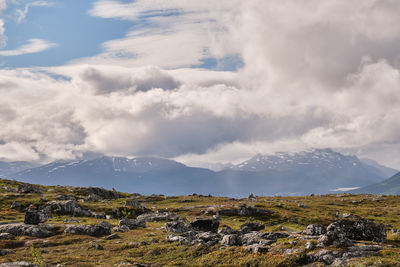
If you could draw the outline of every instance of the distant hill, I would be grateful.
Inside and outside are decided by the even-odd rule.
[[[24,170],[8,175],[8,178],[28,182],[49,185],[98,186],[125,191],[146,194],[184,195],[195,193],[241,197],[253,193],[259,195],[302,195],[314,193],[320,194],[329,193],[338,188],[348,188],[361,187],[380,182],[388,178],[378,168],[362,163],[356,156],[346,156],[328,149],[315,149],[297,153],[277,153],[273,155],[257,155],[249,160],[237,165],[227,165],[227,169],[218,172],[207,169],[190,167],[172,160],[150,157],[142,157],[131,159],[119,157],[102,157],[90,160],[64,161],[58,161],[38,167]]]
[[[369,169],[372,171],[376,171],[378,175],[380,175],[386,177],[391,177],[399,172],[399,170],[398,170],[381,165],[377,162],[371,159],[370,159],[362,158],[364,159],[360,159],[363,164],[373,167]]]
[[[379,183],[374,184],[367,186],[351,191],[349,192],[354,193],[380,194],[391,195],[400,195],[400,172],[390,178]]]

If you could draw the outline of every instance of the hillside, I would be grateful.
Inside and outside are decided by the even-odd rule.
[[[238,199],[197,195],[166,197],[162,195],[147,196],[109,191],[103,189],[54,186],[37,186],[6,180],[0,180],[0,264],[8,262],[24,261],[26,265],[11,265],[16,266],[32,266],[33,262],[47,266],[143,266],[147,267],[166,266],[300,266],[308,264],[319,266],[334,263],[350,266],[396,266],[400,260],[400,215],[393,211],[400,208],[400,196],[377,197],[368,195],[334,195],[299,197],[254,197]],[[345,231],[346,238],[323,233],[329,224],[338,231]],[[364,226],[365,232],[351,230],[353,223]],[[36,225],[35,221],[44,223]]]
[[[400,173],[397,173],[397,174],[390,178],[382,182],[374,184],[351,191],[351,193],[356,193],[375,194],[396,195],[400,195]]]

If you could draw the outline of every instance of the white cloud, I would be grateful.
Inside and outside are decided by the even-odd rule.
[[[171,1],[139,1],[120,3],[116,1],[97,1],[89,14],[95,16],[136,21],[143,15],[152,14],[146,20],[147,28],[139,30],[131,29],[124,38],[105,42],[103,53],[89,59],[82,59],[70,65],[44,69],[48,72],[66,77],[65,79],[35,70],[0,70],[1,113],[0,143],[5,145],[17,143],[35,152],[32,158],[38,157],[50,159],[72,158],[88,151],[116,155],[153,155],[175,157],[187,162],[214,161],[238,161],[254,154],[311,147],[326,147],[359,152],[361,156],[372,156],[392,166],[400,167],[398,160],[381,154],[397,155],[400,142],[400,94],[399,45],[400,28],[391,26],[400,23],[400,4],[393,1],[250,1],[243,2],[219,1],[214,6],[207,1]],[[199,63],[206,56],[220,57],[237,52],[244,60],[245,66],[237,72],[218,72],[180,67]],[[172,11],[178,15],[160,16]]]
[[[34,2],[29,2],[26,4],[25,5],[23,9],[17,9],[16,12],[16,17],[15,19],[17,23],[21,23],[26,17],[31,7],[47,7],[52,5],[52,3],[45,1],[32,1]]]
[[[17,56],[27,54],[38,53],[49,49],[57,45],[54,43],[49,42],[45,40],[39,39],[29,39],[27,44],[21,46],[14,50],[0,50],[0,56]]]

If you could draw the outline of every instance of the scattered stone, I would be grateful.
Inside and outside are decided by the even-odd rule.
[[[102,222],[102,223],[94,225],[70,225],[63,231],[66,233],[81,235],[87,235],[96,237],[110,235],[111,231],[112,225],[106,222]]]
[[[74,218],[67,218],[62,222],[67,223],[79,223],[80,221],[78,219]]]
[[[75,196],[71,195],[64,195],[60,194],[62,195],[58,195],[54,198],[57,200],[77,200]]]
[[[103,212],[99,214],[96,214],[95,212],[94,216],[95,218],[100,219],[106,219],[107,217],[105,213]]]
[[[305,248],[308,250],[311,250],[315,248],[315,246],[314,242],[308,241],[306,244]]]
[[[126,232],[130,231],[130,228],[124,225],[120,226],[117,226],[112,228],[112,232]]]
[[[269,248],[265,246],[258,244],[251,244],[253,245],[245,246],[246,250],[251,251],[256,254],[257,253],[264,253],[268,252]]]
[[[188,227],[181,221],[173,221],[175,222],[170,222],[166,223],[165,227],[167,232],[170,233],[183,233],[189,231]]]
[[[142,220],[130,219],[126,219],[128,218],[120,220],[119,225],[122,226],[127,226],[130,230],[140,228],[145,228],[146,226],[146,222]]]
[[[221,244],[227,246],[232,246],[241,245],[241,240],[239,236],[240,235],[234,234],[226,234],[228,235],[224,235],[221,241]]]
[[[89,187],[84,190],[84,193],[89,196],[92,195],[96,195],[100,197],[102,199],[117,199],[120,197],[119,193],[114,190],[108,190],[103,188],[93,187]]]
[[[90,194],[92,195],[87,196],[86,200],[89,201],[95,202],[99,202],[99,201],[103,200],[101,197],[95,194]]]
[[[218,211],[218,214],[222,216],[270,216],[275,213],[272,211],[260,208],[257,208],[253,206],[248,206],[245,204],[239,204],[237,208],[235,209],[223,209]]]
[[[10,209],[18,210],[19,211],[24,211],[26,208],[27,207],[16,201],[13,201],[12,206],[11,204]]]

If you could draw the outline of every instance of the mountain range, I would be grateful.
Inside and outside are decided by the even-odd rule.
[[[259,195],[295,195],[331,193],[335,190],[360,188],[381,182],[398,172],[397,171],[367,160],[361,160],[354,156],[347,156],[329,149],[312,149],[296,153],[281,152],[270,155],[257,155],[248,160],[236,165],[228,164],[222,171],[214,171],[203,168],[190,167],[175,161],[161,158],[149,157],[140,157],[131,159],[120,157],[101,157],[89,160],[57,161],[41,166],[33,166],[29,163],[0,163],[0,175],[6,178],[47,185],[99,186],[128,192],[146,194],[184,195],[194,193],[242,197],[253,193]]]

